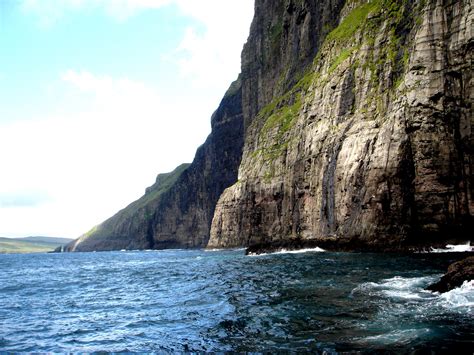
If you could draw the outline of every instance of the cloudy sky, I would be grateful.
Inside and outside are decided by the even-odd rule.
[[[170,171],[182,162],[192,162],[196,149],[210,132],[210,117],[230,83],[236,78],[240,70],[240,51],[247,37],[253,11],[253,0],[0,0],[0,236],[10,237],[40,235],[75,238],[142,195],[146,187],[153,183],[157,173]]]

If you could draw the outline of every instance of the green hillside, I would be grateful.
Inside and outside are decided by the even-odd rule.
[[[31,253],[48,252],[52,251],[58,247],[65,244],[72,240],[64,238],[33,237],[28,237],[26,238],[0,238],[0,253]]]

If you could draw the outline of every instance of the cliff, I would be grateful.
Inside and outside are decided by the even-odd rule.
[[[76,240],[66,246],[66,251],[92,251],[178,248],[198,248],[207,246],[213,214],[218,199],[224,189],[236,181],[238,168],[241,158],[243,142],[243,123],[241,105],[241,82],[239,78],[230,87],[211,120],[212,131],[206,141],[197,151],[192,164],[181,165],[171,173],[159,175],[155,184],[147,189],[144,196]]]
[[[237,81],[232,84],[212,118],[212,132],[189,167],[176,170],[166,189],[152,188],[139,200],[69,246],[74,251],[125,249],[207,247],[214,248],[236,247],[294,241],[343,249],[399,249],[414,245],[442,243],[446,239],[465,240],[473,229],[472,99],[473,95],[472,66],[472,4],[468,1],[429,0],[401,1],[378,0],[255,0],[255,16],[242,55],[242,70]]]
[[[271,102],[258,112],[248,128],[237,183],[225,190],[218,202],[212,225],[209,247],[231,247],[270,243],[293,239],[367,250],[398,249],[413,245],[437,243],[449,238],[461,240],[468,238],[473,226],[472,100],[473,96],[472,65],[472,4],[468,1],[401,1],[373,0],[371,1],[347,1],[338,14],[338,24],[325,38],[305,76],[282,95],[274,95]],[[309,8],[314,1],[290,1],[280,17],[288,16],[290,8],[297,12]],[[287,46],[290,40],[284,26],[281,36],[282,46]]]
[[[342,6],[343,0],[320,3],[315,2],[306,8],[299,8],[291,3],[286,4],[282,1],[257,1],[255,5],[256,14],[252,24],[249,38],[242,54],[242,72],[226,93],[219,107],[211,118],[212,132],[206,141],[198,150],[193,162],[161,196],[147,195],[79,238],[68,246],[67,251],[181,248],[205,247],[209,239],[211,223],[217,201],[224,189],[236,182],[246,130],[259,110],[271,101],[274,96],[282,94],[295,83],[303,71],[311,62],[321,43],[322,33],[327,33],[329,28],[335,25],[337,18],[336,14]],[[288,37],[287,45],[281,41],[284,31]],[[280,16],[288,10],[288,16]]]

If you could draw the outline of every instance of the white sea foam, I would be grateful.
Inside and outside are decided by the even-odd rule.
[[[406,278],[398,276],[383,280],[379,285],[383,288],[393,289],[398,290],[410,290],[415,288],[424,286],[435,279],[433,276],[421,277],[410,278]]]
[[[412,329],[394,330],[387,333],[382,334],[374,336],[367,337],[363,339],[363,342],[375,343],[388,344],[392,344],[396,343],[399,344],[408,343],[415,339],[419,338],[420,336],[425,335],[431,331],[425,328],[419,329]]]
[[[460,307],[468,309],[469,313],[474,313],[474,279],[469,281],[465,281],[462,286],[440,295],[441,305],[446,307],[450,307],[459,308]]]
[[[203,249],[204,252],[215,252],[232,251],[243,251],[247,249],[245,248],[215,248],[211,249]]]
[[[249,253],[249,256],[262,256],[280,254],[296,254],[312,252],[325,252],[325,250],[321,248],[317,247],[315,248],[307,248],[303,249],[293,250],[282,249],[275,252],[269,253],[255,254],[257,253]]]
[[[384,297],[395,300],[404,301],[413,301],[418,303],[419,310],[411,309],[419,313],[430,312],[440,312],[450,311],[448,312],[474,313],[474,280],[465,281],[463,285],[448,292],[442,294],[425,290],[426,287],[436,281],[440,275],[434,275],[425,277],[406,278],[398,276],[388,279],[383,280],[377,283],[373,282],[369,282],[361,284],[352,291],[351,296],[355,296],[359,293],[367,293]]]
[[[417,293],[409,291],[391,290],[385,290],[384,293],[387,296],[392,298],[396,298],[408,300],[420,300],[426,298]]]
[[[425,253],[438,253],[459,252],[474,252],[474,246],[470,244],[472,243],[470,242],[465,243],[467,244],[461,244],[457,245],[451,244],[446,245],[446,248],[435,248],[431,247],[429,250],[424,252]]]
[[[392,298],[411,300],[424,299],[433,297],[430,292],[424,291],[424,287],[435,281],[439,277],[435,276],[407,278],[396,276],[395,277],[383,280],[378,283],[372,282],[363,283],[354,289],[351,294],[352,295],[362,292],[364,293],[368,292],[374,294],[381,294],[387,297]]]
[[[474,280],[464,282],[462,286],[442,294],[425,290],[426,286],[438,279],[439,274],[427,277],[406,278],[398,276],[375,283],[371,282],[363,283],[353,290],[352,295],[356,297],[361,294],[371,295],[374,302],[379,308],[377,318],[371,321],[378,325],[382,334],[357,339],[353,340],[363,344],[408,344],[418,338],[430,337],[431,330],[427,328],[418,328],[406,323],[408,318],[421,320],[431,318],[459,316],[468,318],[474,316]],[[388,323],[393,326],[387,327]]]

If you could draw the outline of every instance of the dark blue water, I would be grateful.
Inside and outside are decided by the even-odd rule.
[[[0,351],[27,352],[70,352],[123,351],[146,352],[177,351],[252,351],[339,352],[348,350],[410,352],[417,349],[472,353],[474,337],[474,288],[472,283],[442,296],[423,291],[424,287],[438,278],[456,256],[439,254],[405,256],[370,254],[324,253],[281,254],[253,257],[244,256],[243,251],[156,251],[152,252],[130,252],[12,255],[0,255]]]

